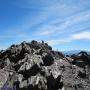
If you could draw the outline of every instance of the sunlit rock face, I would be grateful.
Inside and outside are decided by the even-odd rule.
[[[89,58],[90,56],[86,54],[88,53],[82,52],[75,56],[74,55],[69,57],[64,56],[64,54],[58,51],[54,51],[51,46],[50,46],[46,43],[43,42],[45,41],[39,42],[38,42],[34,40],[30,42],[25,42],[25,41],[20,44],[11,46],[5,50],[0,51],[0,88],[7,87],[16,87],[17,90],[90,90],[90,85],[88,81],[90,79],[89,68]],[[81,66],[77,64],[79,63],[82,64],[82,62],[80,62],[80,60],[84,62],[83,67],[79,67]]]

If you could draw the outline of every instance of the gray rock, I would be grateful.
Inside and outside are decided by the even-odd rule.
[[[18,90],[90,90],[90,67],[88,63],[90,63],[89,60],[90,60],[90,56],[88,55],[84,52],[84,54],[82,54],[83,52],[78,55],[74,56],[75,55],[66,57],[62,52],[52,50],[52,49],[53,48],[43,41],[41,43],[34,40],[31,42],[25,42],[25,41],[20,44],[16,45],[12,45],[12,46],[5,50],[0,52],[0,69],[1,67],[0,74],[0,81],[1,87],[6,86],[10,86],[14,87],[14,85],[17,89]],[[86,62],[81,66],[77,64],[80,60],[84,62]],[[82,62],[79,63],[82,64]]]

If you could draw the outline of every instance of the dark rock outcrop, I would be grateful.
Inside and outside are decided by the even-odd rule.
[[[77,65],[81,67],[83,67],[87,65],[90,65],[90,57],[87,53],[87,52],[82,51],[76,55],[73,55],[70,57],[74,59],[72,63]]]

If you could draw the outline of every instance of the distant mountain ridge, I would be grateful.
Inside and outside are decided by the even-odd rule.
[[[62,52],[66,55],[71,55],[80,53],[82,51],[88,52],[86,53],[90,55],[90,51],[82,50],[72,50],[70,51],[64,51]]]

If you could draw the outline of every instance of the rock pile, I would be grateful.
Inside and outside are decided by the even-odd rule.
[[[16,87],[17,90],[84,90],[90,90],[90,82],[87,80],[90,79],[89,66],[89,64],[83,65],[86,67],[81,67],[75,62],[78,58],[71,56],[73,57],[66,57],[60,52],[52,50],[52,47],[42,41],[42,43],[38,42],[33,40],[34,41],[28,42],[22,42],[21,44],[15,45],[10,46],[8,49],[0,51],[0,80],[0,84],[2,79],[2,83],[0,87]],[[83,60],[81,53],[80,55],[76,56]],[[6,73],[5,74],[4,77],[2,72]],[[89,61],[89,57],[88,55],[88,59]],[[86,56],[85,58],[87,59]]]

